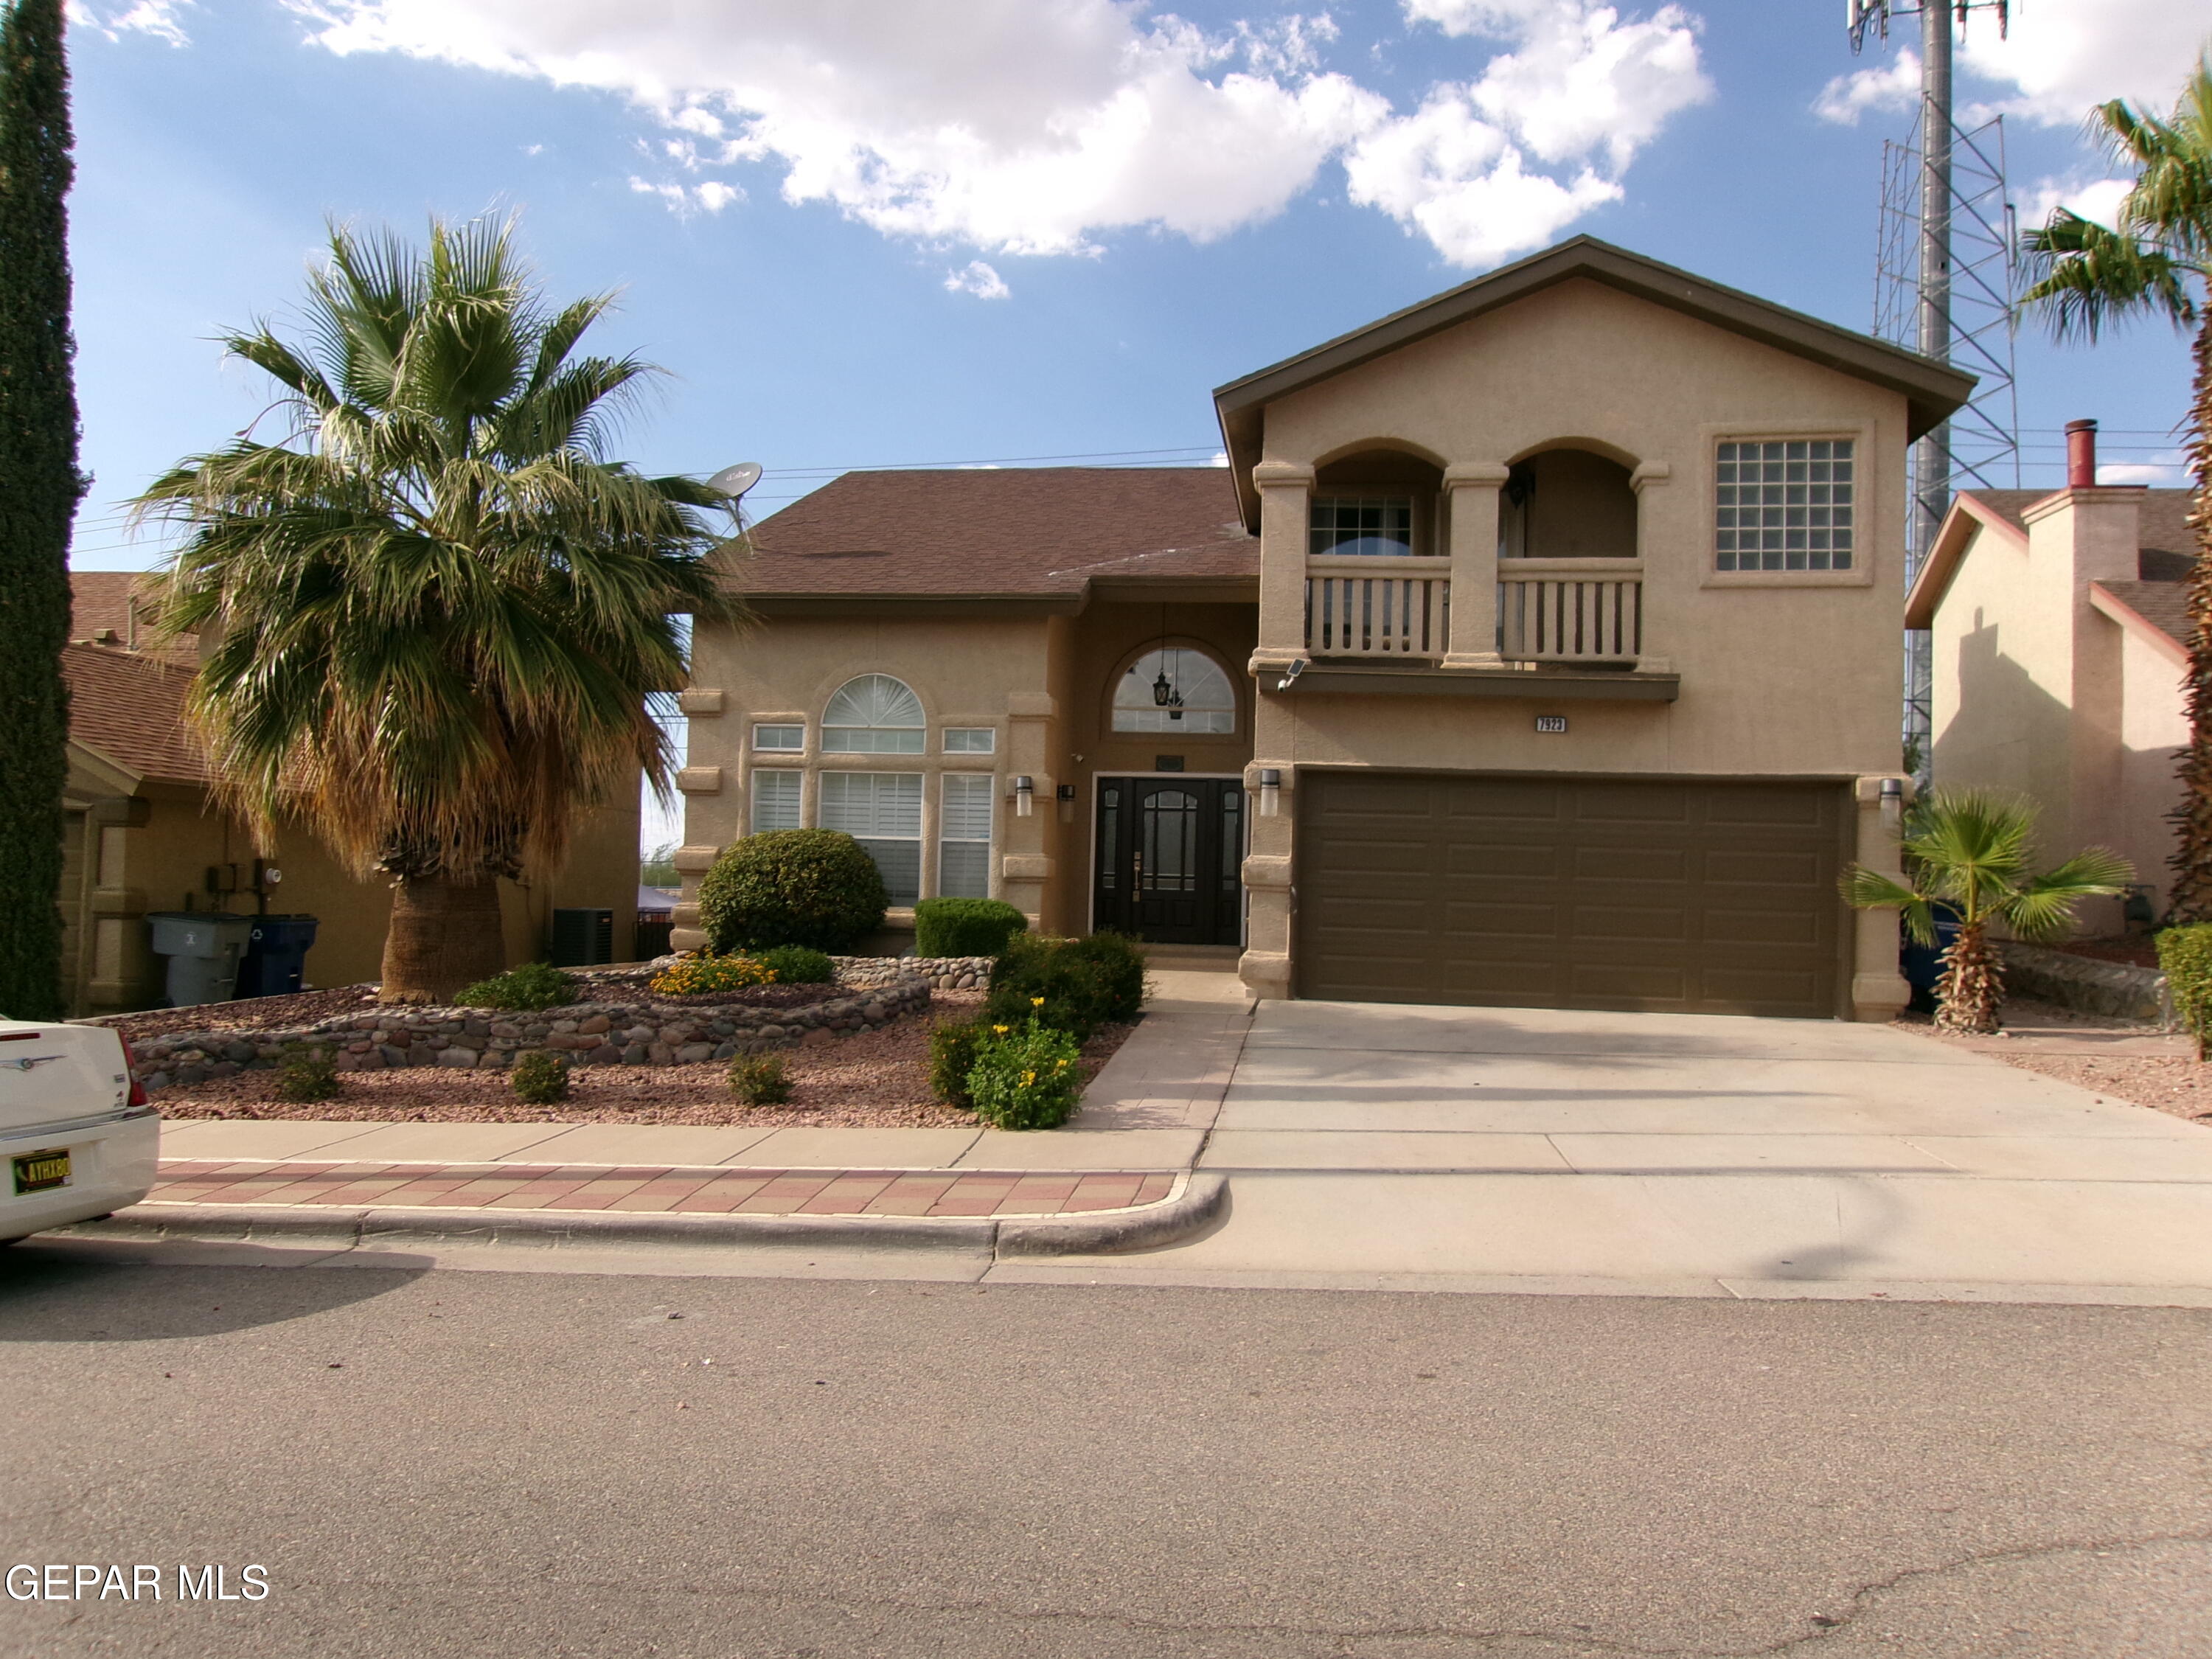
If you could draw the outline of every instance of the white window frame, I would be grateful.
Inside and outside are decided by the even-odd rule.
[[[756,752],[785,754],[804,753],[805,743],[805,728],[803,722],[758,722],[752,726],[752,748]],[[795,740],[787,743],[767,741],[767,733],[791,733]]]
[[[822,752],[826,755],[921,754],[927,752],[927,720],[919,696],[903,681],[892,675],[875,672],[854,677],[838,688],[827,702],[822,725]],[[841,712],[868,715],[866,720],[837,719]],[[858,707],[864,698],[876,702],[873,709]],[[887,711],[897,718],[883,718]]]
[[[748,805],[748,834],[804,827],[805,773],[797,768],[754,768]],[[789,822],[763,823],[771,810],[778,818],[788,816]]]
[[[999,786],[996,774],[949,771],[940,775],[939,797],[938,894],[944,896],[991,897],[991,853],[997,827]],[[968,858],[977,846],[981,848],[981,891],[957,891],[948,877],[948,851],[961,849],[960,856]],[[976,836],[975,816],[980,809],[982,834]],[[956,801],[956,794],[967,796],[966,800]]]
[[[1194,739],[1234,738],[1241,716],[1235,679],[1227,667],[1209,651],[1194,645],[1149,646],[1122,666],[1109,692],[1108,729],[1113,734],[1185,738]],[[1139,672],[1147,660],[1162,651],[1179,652],[1200,659],[1220,678],[1228,694],[1227,707],[1188,711],[1210,715],[1226,713],[1229,720],[1225,730],[1206,731],[1188,721],[1172,720],[1170,712],[1149,702],[1126,708],[1118,702],[1121,689],[1135,673],[1149,698],[1151,683]],[[1123,715],[1131,717],[1124,725]]]
[[[1712,449],[1713,481],[1711,498],[1712,570],[1720,576],[1849,578],[1860,568],[1862,504],[1867,498],[1861,447],[1855,434],[1726,434],[1719,436]],[[1759,468],[1762,477],[1746,481],[1740,470],[1746,465]],[[1781,453],[1746,458],[1741,452],[1747,448]],[[1741,521],[1746,513],[1759,515],[1754,525]],[[1757,539],[1753,547],[1741,544],[1746,536]]]
[[[992,726],[948,726],[943,729],[942,752],[946,754],[992,755],[996,753],[996,728]]]
[[[849,834],[878,862],[894,908],[909,908],[922,895],[924,774],[916,770],[879,772],[825,769],[819,775],[816,814],[817,826]],[[897,871],[884,869],[886,854],[897,848],[897,863],[905,864],[911,848],[912,890],[893,878]],[[850,797],[861,793],[854,787],[859,780],[868,780],[866,806]],[[904,832],[909,812],[912,832]]]

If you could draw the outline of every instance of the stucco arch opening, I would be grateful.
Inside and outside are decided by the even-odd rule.
[[[1345,555],[1395,556],[1441,553],[1438,505],[1443,489],[1443,467],[1424,453],[1385,442],[1367,441],[1316,466],[1310,519],[1310,552]]]
[[[1634,558],[1638,551],[1638,497],[1632,483],[1632,458],[1625,460],[1608,447],[1601,450],[1577,441],[1542,446],[1511,463],[1499,503],[1499,556],[1508,558]]]
[[[1237,677],[1211,649],[1187,639],[1165,638],[1152,641],[1121,660],[1103,690],[1107,728],[1115,733],[1153,732],[1194,737],[1232,737],[1238,732],[1241,711]],[[1163,683],[1168,701],[1160,701]]]

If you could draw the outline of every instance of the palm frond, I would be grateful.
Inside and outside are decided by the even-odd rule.
[[[1854,865],[1846,873],[1841,887],[1847,902],[1858,908],[1898,908],[1911,937],[1918,944],[1933,945],[1936,939],[1934,907],[1925,896],[1881,872]]]
[[[2043,315],[2057,339],[2082,337],[2093,342],[2114,322],[2141,316],[2164,316],[2179,326],[2194,322],[2197,307],[2185,280],[2189,269],[2166,249],[2116,231],[2062,208],[2055,210],[2046,225],[2022,235],[2022,261],[2033,280],[2020,297],[2020,312]]]

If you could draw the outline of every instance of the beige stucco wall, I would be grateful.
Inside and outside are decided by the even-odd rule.
[[[1249,705],[1230,738],[1112,734],[1109,708],[1115,679],[1130,658],[1160,641],[1211,650],[1241,688],[1254,637],[1254,609],[1248,602],[1096,600],[1076,615],[940,615],[884,604],[832,615],[777,615],[751,631],[702,629],[695,639],[682,871],[686,885],[676,917],[678,949],[704,943],[696,916],[698,881],[716,855],[748,830],[752,777],[763,768],[794,768],[803,773],[802,822],[818,823],[819,775],[825,770],[922,773],[922,897],[935,893],[941,775],[991,770],[998,779],[992,890],[1052,932],[1081,932],[1089,926],[1093,779],[1103,771],[1151,771],[1159,753],[1182,753],[1189,773],[1239,773],[1251,753]],[[916,755],[824,756],[821,718],[830,697],[851,678],[871,672],[895,676],[915,692],[927,720],[926,753]],[[804,723],[806,747],[799,754],[755,755],[750,747],[753,726]],[[991,726],[998,734],[994,756],[943,753],[945,726]],[[1010,792],[1016,775],[1032,777],[1034,812],[1019,818]],[[892,911],[889,945],[913,925],[910,909]],[[1056,797],[1060,785],[1073,786],[1076,799],[1064,806]]]
[[[208,866],[236,864],[238,885],[249,888],[255,849],[244,827],[210,805],[203,791],[188,786],[137,779],[74,750],[70,794],[86,813],[85,848],[76,888],[64,893],[64,915],[84,941],[69,957],[68,993],[73,1013],[102,1012],[155,1006],[161,1001],[166,961],[151,953],[144,916],[150,911],[191,909],[251,915],[258,908],[250,890],[215,897],[205,888]],[[305,963],[307,984],[328,988],[379,978],[391,896],[382,879],[356,879],[303,830],[283,832],[266,858],[283,875],[269,895],[270,912],[315,915],[319,927]],[[556,904],[614,908],[617,959],[627,956],[635,925],[640,811],[632,801],[586,816],[562,869],[550,879],[501,884],[505,953],[509,965],[544,957]]]
[[[1933,616],[1933,776],[1938,787],[1997,788],[2028,795],[2039,806],[2039,844],[2051,862],[2090,845],[2106,845],[2130,858],[2162,907],[2172,842],[2165,815],[2174,804],[2173,750],[2187,736],[2174,649],[2139,638],[2093,606],[2090,583],[2136,578],[2140,490],[2103,489],[2059,491],[2027,508],[2026,544],[1996,526],[1978,526],[1968,538]],[[2112,933],[2121,927],[2118,900],[2085,903],[2079,915],[2084,933]]]
[[[1417,450],[1464,483],[1449,495],[1449,517],[1492,513],[1507,465],[1554,444],[1583,447],[1628,465],[1637,478],[1645,670],[1680,674],[1677,702],[1552,701],[1532,674],[1528,698],[1274,693],[1276,663],[1300,648],[1305,491],[1295,484],[1264,489],[1261,697],[1254,766],[1280,769],[1288,787],[1278,817],[1255,819],[1246,980],[1267,994],[1287,991],[1297,769],[1330,766],[1831,779],[1861,790],[1859,859],[1892,868],[1894,845],[1881,830],[1872,791],[1878,777],[1898,773],[1906,404],[1900,395],[1601,286],[1581,280],[1547,290],[1267,405],[1265,465],[1287,481],[1348,451],[1384,442]],[[1712,551],[1716,447],[1726,439],[1850,438],[1856,464],[1855,558],[1847,573],[1717,573]],[[1455,659],[1488,653],[1494,541],[1474,516],[1453,531]],[[1871,1018],[1902,1001],[1893,919],[1869,915],[1856,924],[1853,1009]],[[1536,714],[1567,714],[1566,734],[1537,734]]]

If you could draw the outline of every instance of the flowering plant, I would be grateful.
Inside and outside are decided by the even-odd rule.
[[[1058,1127],[1073,1115],[1083,1085],[1078,1043],[1067,1033],[1040,1024],[1034,1010],[1042,999],[1034,999],[1032,1016],[1018,1026],[994,1023],[976,1036],[967,1088],[977,1115],[997,1127],[1024,1130]]]
[[[740,954],[717,956],[703,951],[686,955],[653,978],[649,986],[653,992],[666,995],[695,995],[738,990],[774,982],[777,975],[760,960]]]

